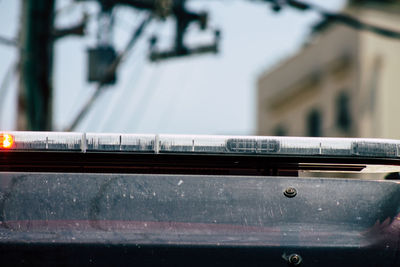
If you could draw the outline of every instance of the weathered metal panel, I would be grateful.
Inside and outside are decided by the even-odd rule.
[[[192,266],[208,265],[277,266],[287,266],[288,255],[297,254],[301,256],[303,266],[398,266],[400,243],[400,185],[392,181],[369,181],[338,179],[310,179],[275,177],[240,177],[234,176],[109,174],[0,173],[0,250],[4,264],[36,263],[51,264],[59,262],[71,265],[80,263],[109,264]],[[285,192],[289,188],[295,188],[296,195],[288,198]]]

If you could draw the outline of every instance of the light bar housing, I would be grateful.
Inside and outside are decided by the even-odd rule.
[[[3,132],[2,134],[11,134],[14,139],[14,145],[8,149],[4,149],[0,151],[17,151],[32,152],[36,151],[89,153],[94,152],[119,152],[132,153],[177,154],[242,155],[281,155],[304,156],[333,157],[349,157],[400,158],[400,141],[388,139],[329,138],[291,137],[234,136],[192,135],[116,134],[49,132]]]

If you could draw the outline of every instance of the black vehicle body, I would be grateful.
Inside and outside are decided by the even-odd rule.
[[[106,152],[92,154],[6,151],[0,154],[0,252],[2,266],[31,265],[51,266],[55,265],[68,266],[85,265],[110,266],[364,266],[400,266],[400,186],[397,181],[321,178],[303,178],[288,176],[303,168],[347,169],[362,168],[363,162],[397,165],[397,159],[373,158],[368,159],[309,156],[299,157],[203,155],[152,155]]]

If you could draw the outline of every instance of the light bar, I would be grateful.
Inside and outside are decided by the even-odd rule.
[[[400,140],[378,139],[334,138],[283,137],[237,136],[182,135],[122,134],[71,133],[59,132],[0,132],[0,151],[22,151],[26,152],[35,151],[92,153],[102,152],[146,153],[163,154],[186,154],[251,155],[277,155],[300,156],[382,158],[400,159]]]

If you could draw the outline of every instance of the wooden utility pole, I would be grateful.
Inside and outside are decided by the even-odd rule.
[[[18,107],[17,130],[51,130],[52,126],[52,81],[53,41],[55,0],[22,0],[20,39],[21,49],[19,67],[20,78],[19,85]]]

